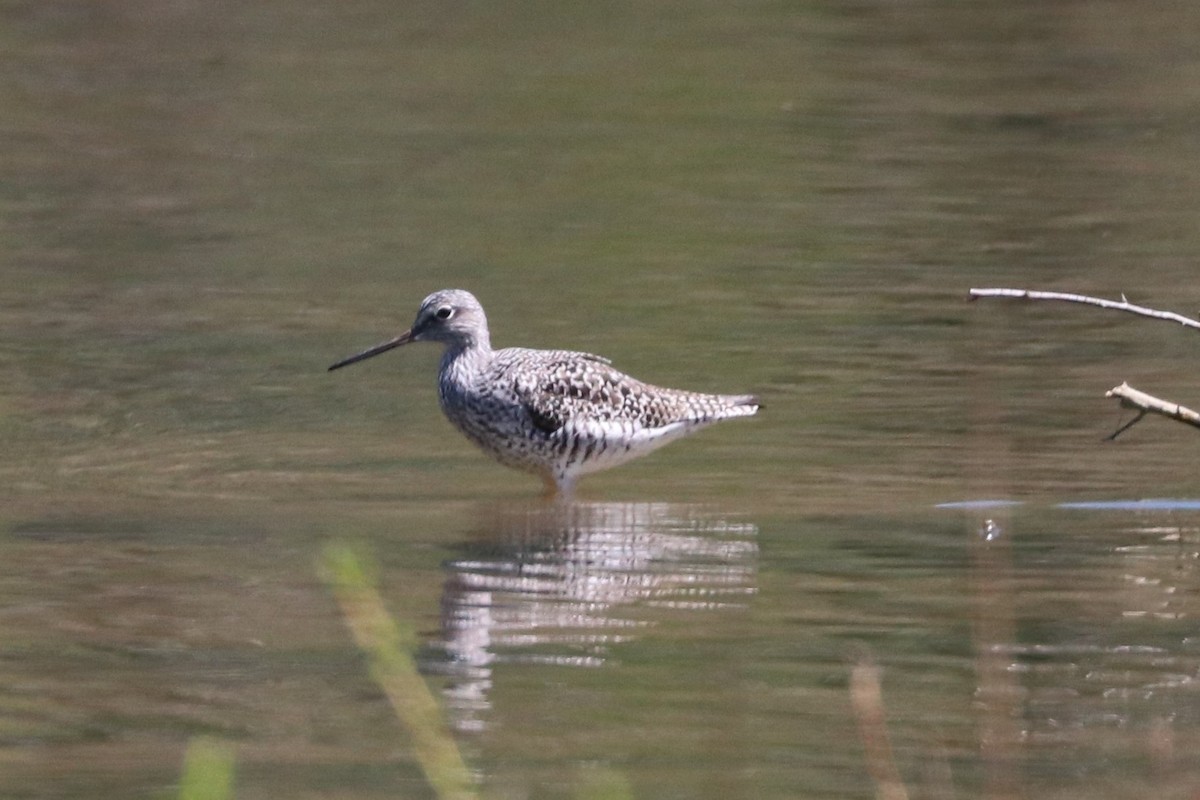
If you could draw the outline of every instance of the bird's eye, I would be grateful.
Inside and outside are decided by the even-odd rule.
[[[454,309],[449,306],[441,306],[435,312],[435,317],[440,320],[446,320],[451,318],[454,313]]]

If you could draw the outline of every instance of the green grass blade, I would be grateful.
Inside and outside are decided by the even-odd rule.
[[[191,740],[185,753],[178,796],[179,800],[226,800],[233,797],[232,791],[234,772],[234,749],[230,744],[206,737],[196,737]]]
[[[412,655],[416,642],[414,633],[389,615],[371,577],[353,551],[345,545],[335,544],[327,547],[324,556],[324,576],[336,599],[355,641],[368,657],[371,678],[382,688],[397,716],[411,733],[415,756],[440,800],[474,800],[477,796],[474,781],[446,724],[439,704],[420,675]]]

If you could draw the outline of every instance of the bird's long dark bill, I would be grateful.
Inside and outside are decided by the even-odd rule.
[[[332,371],[358,362],[401,346],[413,341],[411,330],[403,333],[395,338],[376,345],[356,354],[335,363],[329,367],[327,371]]]

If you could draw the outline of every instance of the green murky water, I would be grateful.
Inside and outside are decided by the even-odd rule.
[[[1189,313],[1197,253],[1197,15],[1188,3],[1135,9],[1101,3],[262,4],[0,3],[4,161],[0,162],[0,326],[0,796],[16,798],[173,797],[186,744],[200,734],[234,744],[237,798],[431,797],[408,738],[368,673],[317,570],[323,546],[344,539],[372,555],[388,608],[418,628],[420,660],[486,798],[576,798],[621,784],[636,798],[869,798],[876,792],[848,693],[850,665],[867,653],[879,664],[894,760],[913,797],[1191,797],[1197,786],[1200,516],[1191,507],[1059,508],[1059,503],[1197,496],[1193,433],[1155,419],[1104,445],[1118,418],[1102,392],[1121,381],[1194,406],[1194,338],[1169,326],[1078,308],[962,301],[969,285],[1035,286],[1116,296]],[[767,410],[583,483],[579,505],[558,511],[537,502],[538,482],[488,463],[438,415],[435,347],[413,347],[330,376],[328,363],[407,326],[421,297],[445,285],[472,289],[489,311],[495,344],[587,349],[656,384],[763,395]],[[1014,506],[939,509],[937,504],[984,499],[1022,501]]]

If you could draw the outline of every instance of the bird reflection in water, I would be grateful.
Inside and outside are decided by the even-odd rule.
[[[605,663],[612,646],[639,634],[666,610],[698,615],[745,607],[756,590],[757,528],[751,523],[726,519],[695,506],[654,503],[574,503],[570,504],[487,506],[478,536],[462,545],[462,555],[448,563],[441,615],[445,660],[440,669],[452,677],[445,693],[454,723],[461,731],[482,728],[481,716],[488,708],[493,664],[518,662],[594,668]]]

